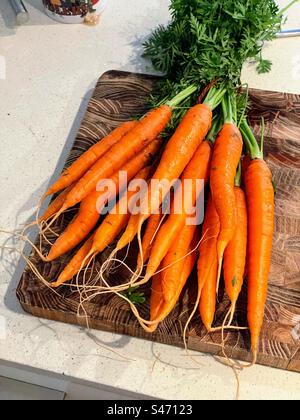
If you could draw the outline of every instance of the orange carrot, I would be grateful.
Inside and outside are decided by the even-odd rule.
[[[173,245],[170,249],[163,261],[162,266],[163,271],[162,274],[162,286],[164,298],[166,302],[172,301],[174,297],[178,295],[178,289],[181,284],[178,280],[178,275],[183,269],[185,261],[187,256],[191,250],[191,243],[196,248],[199,237],[196,233],[199,227],[195,225],[186,225],[181,231]],[[196,259],[197,256],[196,249],[193,254]],[[181,289],[179,294],[181,293]]]
[[[172,114],[172,109],[198,89],[193,85],[185,89],[168,102],[152,110],[145,115],[131,131],[130,131],[104,155],[100,158],[80,180],[71,191],[67,197],[63,207],[60,211],[60,213],[80,202],[96,187],[99,181],[109,177],[120,168],[137,153],[139,152],[151,142],[160,135],[170,121]]]
[[[211,148],[208,142],[204,141],[198,148],[193,157],[185,169],[181,178],[182,186],[182,192],[180,189],[176,191],[174,201],[182,203],[187,197],[192,199],[189,204],[192,208],[186,208],[183,206],[182,211],[179,213],[174,212],[174,207],[167,220],[160,229],[153,244],[147,268],[146,276],[150,278],[157,269],[181,230],[183,229],[186,223],[187,217],[191,217],[191,212],[195,205],[200,193],[197,182],[200,180],[207,182],[209,172],[211,156]],[[184,182],[188,180],[192,181],[188,185]]]
[[[127,237],[127,231],[124,232],[125,238],[121,238],[123,244],[131,238],[133,238],[138,234],[139,240],[143,223],[153,214],[157,211],[166,195],[170,190],[172,185],[176,182],[191,159],[198,147],[204,139],[211,127],[212,121],[212,111],[220,102],[224,94],[224,89],[217,91],[213,87],[203,104],[199,104],[193,107],[187,112],[174,134],[168,142],[162,156],[148,189],[141,201],[141,211],[138,220],[137,226],[134,226],[135,231],[132,231]],[[135,223],[138,218],[134,218]]]
[[[265,306],[267,298],[268,284],[268,277],[270,269],[273,235],[274,229],[275,205],[274,201],[275,197],[274,189],[272,181],[272,174],[267,164],[263,159],[264,119],[263,123],[260,149],[252,131],[245,118],[241,125],[241,128],[246,146],[252,160],[247,166],[244,176],[244,183],[246,192],[248,215],[248,239],[247,262],[248,294],[248,322],[250,330],[251,340],[251,344],[253,355],[253,364],[256,362],[259,345],[259,340],[264,318]]]
[[[107,136],[95,144],[79,157],[70,167],[65,170],[57,181],[49,188],[44,197],[55,193],[69,186],[80,179],[91,166],[113,146],[127,133],[131,130],[137,125],[137,121],[129,121],[124,123],[120,126],[114,130]]]
[[[205,138],[212,125],[212,112],[220,103],[226,90],[212,87],[209,92],[203,104],[199,104],[189,109],[172,137],[169,141],[162,156],[162,158],[154,175],[152,180],[157,181],[154,187],[150,188],[142,206],[138,229],[138,233],[140,233],[142,225],[147,218],[158,209],[166,195],[170,190],[170,185],[179,178],[201,143]]]
[[[151,294],[150,299],[150,321],[155,321],[158,317],[162,307],[164,304],[164,300],[162,286],[162,273],[160,272],[155,275],[152,280]],[[158,324],[158,322],[153,329],[153,331],[157,328]]]
[[[240,132],[234,123],[225,123],[215,143],[211,167],[210,185],[215,206],[220,219],[220,232],[217,245],[218,257],[218,277],[217,286],[220,278],[223,256],[225,250],[232,238],[234,234],[236,226],[236,213],[234,187],[234,182],[237,169],[241,157],[243,145],[242,137]]]
[[[256,360],[259,343],[259,339],[263,323],[268,286],[268,276],[270,268],[274,227],[274,190],[272,182],[272,174],[266,163],[263,159],[256,159],[251,161],[247,169],[245,177],[245,182],[248,211],[248,256],[247,260],[248,268],[248,320],[251,336],[252,351]]]
[[[78,273],[80,269],[84,268],[89,262],[89,258],[101,252],[109,245],[110,245],[124,228],[130,216],[128,212],[123,211],[128,203],[128,200],[137,192],[131,191],[122,196],[119,201],[107,216],[95,232],[76,254],[60,275],[56,283],[51,284],[52,287],[56,287],[68,281]],[[151,167],[146,167],[137,174],[137,178],[142,180],[147,178],[151,172]]]
[[[229,296],[231,303],[231,319],[229,323],[230,325],[235,309],[236,303],[242,288],[245,270],[247,245],[247,210],[245,194],[241,188],[236,186],[235,188],[235,192],[237,215],[237,223],[235,232],[233,237],[226,249],[224,255],[224,260],[223,264],[225,287],[228,296]]]
[[[212,112],[211,107],[205,104],[200,104],[189,109],[172,137],[168,142],[153,178],[157,183],[154,188],[151,184],[146,198],[145,199],[146,205],[142,207],[142,214],[140,215],[139,228],[147,218],[159,208],[164,198],[169,191],[171,183],[178,179],[193,156],[208,132],[211,126],[212,120]]]
[[[141,268],[143,264],[147,262],[150,255],[153,244],[154,239],[161,222],[163,217],[161,210],[159,213],[151,215],[148,221],[147,226],[145,232],[143,236],[142,245],[142,252],[143,258],[142,260],[141,254],[138,255],[137,268]]]
[[[168,123],[171,117],[172,112],[170,107],[166,105],[162,106],[149,112],[142,120],[117,143],[91,167],[88,171],[78,182],[68,195],[61,212],[69,208],[82,201],[87,195],[93,191],[101,180],[109,177],[123,166],[128,161],[155,139],[161,133]]]
[[[99,219],[101,212],[107,201],[112,200],[118,192],[123,190],[126,185],[122,185],[123,180],[119,176],[119,171],[111,179],[111,181],[116,188],[114,192],[106,193],[101,191],[93,193],[83,200],[80,206],[79,212],[77,216],[70,224],[62,235],[60,236],[52,247],[47,258],[48,261],[52,261],[62,255],[74,248],[77,245],[87,236],[96,225]],[[159,149],[162,143],[162,139],[159,138],[154,141],[124,166],[123,170],[127,175],[127,180],[130,181],[145,165],[149,164]],[[101,197],[101,207],[99,203]]]
[[[166,256],[161,267],[162,271],[166,266],[168,268],[154,276],[152,282],[152,291],[150,303],[150,320],[158,322],[152,326],[151,331],[154,331],[157,327],[159,322],[162,322],[174,308],[179,298],[184,286],[194,267],[198,254],[196,250],[194,250],[199,240],[199,235],[196,234],[186,251],[186,257],[180,260],[174,246]],[[188,239],[189,233],[186,237],[183,232],[178,239],[181,244],[183,239]],[[180,243],[178,245],[179,253],[182,254],[182,248]],[[185,241],[184,247],[186,247],[186,243]]]
[[[39,219],[38,222],[41,223],[44,221],[46,221],[52,216],[58,212],[62,206],[68,194],[72,187],[72,185],[68,187],[63,191],[52,201],[47,209],[44,213]]]
[[[106,247],[112,243],[119,234],[126,226],[130,217],[130,214],[127,207],[129,200],[138,192],[134,191],[128,191],[126,195],[122,196],[110,214],[108,214],[100,226],[95,233],[93,244],[90,253],[90,255],[102,252]],[[146,180],[151,173],[152,168],[149,166],[140,171],[137,175],[136,180]],[[127,211],[122,211],[125,209]]]
[[[91,249],[94,239],[92,235],[78,251],[64,269],[59,276],[57,281],[50,286],[56,288],[65,283],[69,281],[78,273],[80,269],[84,267],[89,262],[86,258]]]
[[[220,221],[212,198],[210,195],[208,202],[203,227],[202,241],[199,248],[198,273],[198,288],[200,296],[200,302],[199,307],[201,319],[208,331],[211,329],[215,314],[216,302],[216,290],[218,266],[217,249],[217,241],[220,230]]]

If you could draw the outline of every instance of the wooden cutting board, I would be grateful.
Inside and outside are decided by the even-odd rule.
[[[280,93],[252,90],[251,97],[253,105],[250,116],[254,131],[258,134],[262,115],[266,121],[265,155],[272,171],[277,188],[276,201],[276,223],[268,299],[258,361],[262,364],[293,371],[300,372],[300,96]],[[157,78],[151,76],[111,71],[104,74],[99,80],[80,128],[66,166],[100,138],[131,116],[141,114],[146,110],[146,101]],[[180,301],[168,318],[161,325],[157,332],[151,335],[144,332],[124,301],[113,295],[101,295],[85,306],[89,319],[89,326],[93,328],[125,334],[177,346],[183,346],[183,328],[195,301],[196,276],[192,275],[182,295]],[[79,295],[75,287],[61,286],[56,293],[43,285],[27,266],[17,290],[17,296],[24,310],[38,317],[86,326],[86,318],[77,313],[79,300]],[[220,354],[221,337],[219,333],[207,334],[197,314],[190,325],[188,333],[188,348],[215,354]],[[247,361],[251,359],[249,352],[249,333],[245,331],[226,333],[226,352],[231,357]],[[52,263],[43,263],[33,251],[30,258],[47,281],[54,280],[70,258],[72,253]],[[240,326],[246,326],[246,301],[247,291],[245,286],[238,304],[236,322]],[[215,324],[220,326],[230,303],[223,293],[216,316]],[[54,229],[59,234],[75,214],[72,211],[63,215],[57,222]],[[139,307],[142,316],[148,317],[149,308],[146,303]],[[112,281],[117,278],[123,280],[127,273],[116,271],[112,276]],[[129,261],[136,254],[136,247],[132,246],[129,253]],[[98,268],[105,255],[97,259],[94,270]],[[48,252],[49,246],[44,240],[43,247],[44,254]],[[149,297],[150,287],[146,286],[144,290],[146,297]],[[49,234],[48,239],[53,241],[54,237]]]

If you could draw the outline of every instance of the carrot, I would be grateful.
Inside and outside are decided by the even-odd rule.
[[[126,195],[122,196],[110,214],[108,214],[98,229],[96,230],[92,247],[90,253],[90,255],[96,254],[102,252],[106,247],[112,243],[119,234],[126,226],[130,217],[130,214],[128,210],[128,203],[131,198],[138,192],[135,191],[128,191]],[[146,180],[151,173],[152,168],[149,166],[140,171],[137,175],[136,180]],[[123,209],[127,209],[126,213]]]
[[[206,99],[203,104],[199,104],[191,108],[185,115],[174,134],[169,141],[162,156],[161,160],[154,175],[148,192],[142,200],[141,211],[138,226],[136,233],[140,237],[142,226],[149,216],[157,210],[168,193],[172,185],[179,178],[201,143],[204,139],[212,125],[212,111],[221,101],[225,91],[224,89],[217,90],[214,86],[208,94]]]
[[[152,179],[158,181],[156,186],[150,185],[146,202],[146,206],[142,209],[142,213],[140,216],[140,226],[153,213],[158,209],[167,193],[169,192],[171,184],[180,177],[185,168],[190,161],[211,127],[212,115],[212,110],[207,104],[199,104],[190,109],[186,114],[172,137],[168,142],[157,169]],[[167,182],[164,186],[161,181]]]
[[[229,324],[230,326],[234,314],[237,301],[243,285],[245,270],[247,246],[247,210],[245,194],[240,187],[236,186],[235,188],[235,192],[237,215],[237,223],[235,232],[233,237],[225,251],[223,264],[225,287],[226,292],[231,302],[231,306],[230,310],[231,314],[231,318]]]
[[[220,230],[220,221],[211,195],[208,201],[202,232],[203,232],[201,243],[199,247],[198,274],[198,290],[201,297],[199,307],[201,319],[208,331],[212,330],[211,329],[215,314],[216,302],[216,290],[218,266],[217,249],[217,241]]]
[[[131,243],[134,239],[135,238],[138,226],[139,218],[139,214],[132,214],[129,219],[128,224],[124,232],[120,238],[118,242],[114,251],[114,254],[123,249]]]
[[[92,236],[82,247],[73,258],[59,277],[57,282],[52,284],[51,287],[56,287],[68,281],[89,263],[91,257],[103,251],[106,247],[112,243],[126,225],[129,218],[129,213],[122,211],[127,208],[128,200],[137,192],[131,191],[123,195]],[[147,178],[151,172],[151,167],[146,167],[137,174],[137,179],[142,180]]]
[[[48,219],[59,211],[63,204],[68,194],[72,187],[72,185],[68,187],[63,191],[52,201],[47,209],[44,213],[39,219],[38,222],[41,223],[48,220]]]
[[[275,208],[274,201],[274,189],[272,181],[272,174],[267,164],[263,159],[263,151],[259,149],[255,138],[248,124],[244,121],[243,128],[243,133],[253,160],[250,163],[246,171],[245,178],[245,183],[248,213],[248,253],[247,257],[248,273],[248,321],[251,337],[251,345],[255,363],[257,356],[260,335],[263,323],[268,287],[268,276],[270,269],[274,223]]]
[[[59,276],[57,281],[51,284],[51,287],[56,288],[65,283],[69,281],[78,273],[80,269],[84,267],[88,262],[86,258],[91,249],[93,242],[94,238],[92,235],[83,245],[74,256],[64,269]]]
[[[124,123],[111,132],[110,134],[95,144],[84,153],[68,168],[64,171],[60,177],[47,191],[44,196],[45,197],[55,193],[69,186],[80,179],[91,166],[113,146],[127,133],[131,130],[137,125],[137,121],[129,121]]]
[[[150,321],[155,321],[158,317],[162,307],[164,304],[164,300],[162,286],[162,274],[164,273],[159,272],[153,277],[152,282],[150,301]],[[158,323],[153,325],[153,331],[157,328],[158,324]]]
[[[161,267],[162,271],[153,277],[152,284],[152,292],[150,302],[150,321],[157,321],[151,328],[153,332],[157,327],[159,322],[162,322],[174,308],[182,292],[183,288],[193,269],[198,255],[195,249],[199,240],[199,235],[195,234],[190,245],[186,247],[187,242],[191,238],[187,231],[181,233],[178,239],[178,244],[172,248],[165,258]],[[176,251],[176,247],[179,250],[179,255]],[[182,245],[184,245],[185,251],[183,251]],[[180,253],[184,258],[180,259]],[[183,253],[188,254],[184,257]]]
[[[191,245],[193,242],[193,248],[197,247],[197,242],[199,242],[199,237],[197,234],[198,226],[194,225],[185,225],[173,245],[164,259],[162,265],[162,286],[163,293],[165,302],[169,302],[173,300],[174,296],[177,296],[181,283],[177,281],[178,275],[183,269],[185,262],[187,256],[191,250]],[[193,253],[196,260],[197,253],[195,249]],[[179,293],[181,293],[182,287]]]
[[[138,256],[137,265],[138,269],[142,267],[143,264],[147,262],[150,255],[153,244],[154,239],[163,217],[161,210],[159,213],[151,215],[148,221],[147,226],[145,232],[143,236],[142,245],[142,257],[140,253]],[[143,255],[143,260],[142,258]]]
[[[203,180],[207,182],[209,173],[211,154],[211,148],[208,142],[201,143],[191,160],[185,169],[181,178],[182,190],[178,189],[175,194],[174,202],[180,202],[181,205],[187,197],[191,199],[190,206],[194,207],[200,193],[197,182],[199,180]],[[153,244],[147,268],[146,277],[150,278],[157,269],[181,230],[183,229],[186,223],[186,219],[191,216],[191,208],[186,208],[183,206],[181,213],[174,212],[174,207],[167,220],[160,229]],[[193,181],[186,185],[187,180]]]
[[[114,198],[116,193],[121,190],[121,192],[126,185],[120,185],[119,171],[111,179],[111,181],[115,187],[115,192],[104,193],[101,191],[96,191],[83,200],[80,206],[79,212],[77,216],[70,224],[62,235],[57,240],[52,247],[47,258],[48,261],[52,261],[62,255],[74,248],[77,245],[87,236],[96,225],[99,219],[102,210],[106,202]],[[126,172],[128,181],[130,181],[145,165],[149,164],[161,146],[163,140],[159,138],[154,141],[124,166],[123,171]],[[101,197],[101,207],[99,203]]]
[[[220,231],[217,244],[218,258],[218,268],[217,291],[221,273],[223,256],[226,248],[231,240],[234,234],[236,226],[236,213],[234,187],[234,182],[237,169],[242,154],[243,144],[242,136],[239,129],[234,123],[229,100],[228,103],[228,116],[225,117],[225,123],[215,143],[211,166],[210,185],[214,202],[220,221]]]
[[[68,195],[60,212],[62,212],[80,202],[91,192],[95,189],[99,181],[109,177],[119,169],[136,154],[138,153],[159,135],[166,127],[172,115],[172,108],[196,90],[197,89],[193,86],[183,91],[172,100],[165,104],[157,108],[152,110],[142,118],[134,128],[130,131],[91,167],[85,175],[81,178]]]

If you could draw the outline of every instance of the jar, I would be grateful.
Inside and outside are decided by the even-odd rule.
[[[98,23],[101,15],[105,8],[107,4],[107,0],[43,0],[44,7],[47,15],[53,19],[61,23],[73,24],[74,23],[84,23],[94,25]]]

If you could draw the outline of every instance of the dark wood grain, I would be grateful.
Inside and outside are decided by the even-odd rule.
[[[269,289],[265,320],[260,346],[258,362],[265,365],[300,372],[300,119],[300,96],[280,93],[252,90],[251,97],[253,105],[250,114],[251,122],[255,132],[259,134],[261,116],[266,119],[266,134],[265,151],[267,160],[272,170],[277,189],[276,204],[276,224]],[[66,167],[84,151],[121,122],[127,120],[130,116],[141,114],[146,110],[146,101],[157,78],[150,76],[111,71],[101,77],[97,85],[67,162]],[[195,301],[195,290],[196,278],[192,275],[182,295],[180,301],[169,317],[161,325],[157,332],[151,335],[144,332],[124,302],[114,295],[104,295],[98,296],[85,306],[91,328],[117,332],[172,345],[181,346],[184,325]],[[86,318],[78,313],[79,296],[76,289],[65,286],[60,287],[56,294],[50,289],[43,285],[27,266],[17,290],[17,295],[24,310],[36,316],[86,326]],[[208,335],[200,321],[196,315],[188,331],[188,348],[215,354],[220,354],[221,335],[217,333]],[[250,361],[249,346],[249,336],[247,332],[227,333],[226,350],[229,356],[243,360]],[[53,282],[73,253],[67,255],[55,262],[44,264],[33,251],[30,257],[45,279]],[[246,325],[246,285],[239,300],[236,321],[240,325]],[[229,305],[227,298],[221,294],[220,303],[216,317],[216,324],[220,324]],[[73,216],[72,212],[60,217],[54,228],[57,233],[61,232]],[[139,307],[143,316],[148,316],[149,309],[146,304]],[[124,278],[125,274],[118,272],[113,275],[110,281]],[[94,270],[99,267],[105,255],[98,257]],[[43,250],[46,254],[50,246],[43,241]],[[136,251],[134,245],[129,252],[132,258]],[[145,287],[145,295],[149,296],[149,287]],[[49,241],[55,239],[48,234]]]

